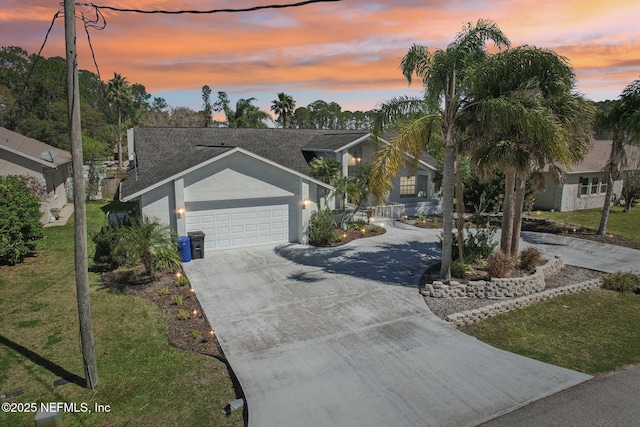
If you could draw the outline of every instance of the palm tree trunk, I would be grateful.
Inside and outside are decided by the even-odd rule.
[[[117,131],[118,135],[118,170],[120,173],[123,169],[122,155],[123,147],[122,148],[121,130],[122,123],[121,116],[121,111],[119,106],[118,109],[118,127]]]
[[[501,249],[509,258],[511,255],[511,243],[513,235],[514,200],[514,193],[516,173],[515,168],[508,168],[505,172],[505,189],[502,221],[501,242]]]
[[[455,178],[455,195],[456,217],[457,238],[458,248],[458,261],[464,264],[464,223],[465,225],[464,214],[465,210],[464,205],[464,192],[463,177],[459,166],[460,164],[459,159],[456,163]]]
[[[521,232],[526,184],[526,178],[523,172],[518,172],[516,176],[515,185],[515,197],[514,206],[513,227],[511,245],[511,254],[516,257],[519,253],[519,244]]]
[[[622,150],[622,145],[618,136],[614,134],[609,161],[607,177],[607,188],[599,227],[597,231],[597,235],[606,235],[606,230],[609,213],[610,213],[611,201],[613,193],[613,179],[618,170],[618,163],[619,163]]]
[[[450,271],[452,256],[452,237],[454,186],[454,178],[455,146],[452,144],[446,144],[444,150],[443,181],[443,233],[442,258],[440,276],[442,280],[450,280]]]

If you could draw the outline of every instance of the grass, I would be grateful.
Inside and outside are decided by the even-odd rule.
[[[0,268],[0,395],[21,390],[25,392],[7,401],[15,402],[68,402],[110,405],[110,413],[62,413],[65,426],[122,425],[151,426],[205,425],[224,426],[243,425],[241,410],[227,417],[221,411],[229,401],[236,397],[226,366],[214,358],[170,346],[160,308],[149,301],[101,288],[98,273],[90,273],[90,295],[99,384],[95,393],[73,382],[56,387],[53,382],[63,377],[84,377],[79,338],[73,251],[73,225],[71,220],[66,226],[45,228],[46,238],[38,243],[38,254],[20,265]],[[91,203],[86,206],[89,235],[99,229],[105,219],[100,205]],[[0,412],[0,425],[33,425],[34,413],[21,414]],[[90,252],[94,249],[89,241]]]
[[[619,235],[636,241],[640,242],[640,206],[633,208],[628,212],[624,212],[622,207],[612,207],[609,216],[607,224],[607,233]],[[598,229],[601,216],[602,209],[593,209],[568,212],[561,212],[539,211],[533,212],[533,217],[540,217],[556,221],[564,224],[583,227],[591,229],[595,231]]]
[[[493,346],[512,352],[556,365],[593,375],[614,371],[627,365],[640,363],[640,296],[630,293],[621,293],[599,289],[592,291],[564,296],[491,318],[484,320],[461,330]]]

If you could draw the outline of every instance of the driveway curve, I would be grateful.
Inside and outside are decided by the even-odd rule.
[[[247,402],[250,426],[456,426],[475,425],[587,380],[589,376],[496,349],[458,331],[431,313],[416,289],[420,275],[438,256],[437,232],[399,225],[387,227],[387,233],[373,238],[356,240],[342,247],[321,249],[295,244],[207,253],[205,258],[184,264],[184,268],[227,357],[244,391]]]

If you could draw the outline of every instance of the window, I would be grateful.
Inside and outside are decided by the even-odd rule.
[[[598,177],[592,177],[591,180],[591,194],[598,194],[599,186],[599,181]]]
[[[401,175],[400,180],[400,186],[399,190],[400,192],[400,196],[415,196],[416,192],[416,176],[406,177],[402,177]]]
[[[589,185],[589,178],[587,177],[580,177],[579,180],[579,196],[584,196],[588,195]]]
[[[607,185],[608,185],[606,181],[603,181],[600,185],[600,193],[606,193],[607,189]]]

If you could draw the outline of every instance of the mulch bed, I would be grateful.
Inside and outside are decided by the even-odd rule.
[[[337,230],[340,232],[341,240],[332,242],[328,242],[330,243],[325,247],[335,247],[343,245],[351,241],[362,238],[366,238],[375,236],[380,235],[386,233],[386,229],[384,227],[373,225],[367,225],[364,229],[360,229],[356,230],[349,226],[347,230]]]
[[[145,277],[140,271],[136,277],[131,270],[117,270],[103,273],[102,278],[104,286],[116,289],[128,295],[134,295],[154,302],[161,308],[166,325],[169,340],[172,345],[181,348],[212,356],[220,360],[226,360],[213,330],[203,311],[197,298],[190,285],[182,286],[176,286],[177,274],[156,274],[153,278]],[[179,310],[184,310],[190,312],[190,318],[186,320],[179,320],[178,315]],[[177,305],[172,302],[175,296],[182,296],[182,305]],[[163,295],[165,288],[168,293]]]

